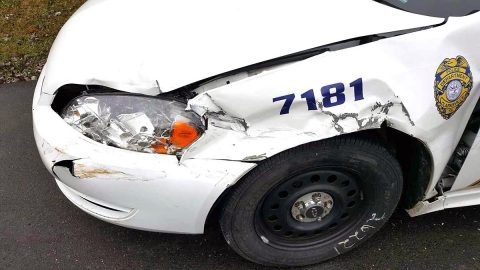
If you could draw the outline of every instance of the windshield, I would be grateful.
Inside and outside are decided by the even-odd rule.
[[[480,10],[480,0],[376,0],[376,1],[413,13],[437,17],[456,17],[468,15]]]

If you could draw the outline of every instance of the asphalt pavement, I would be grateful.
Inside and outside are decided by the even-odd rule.
[[[31,105],[34,83],[18,83],[0,86],[0,269],[229,269],[264,269],[237,256],[226,244],[215,222],[207,226],[205,235],[176,235],[137,231],[109,224],[89,216],[71,204],[61,193],[39,159],[32,132]],[[446,210],[411,219],[403,210],[398,210],[385,227],[363,246],[336,259],[303,269],[480,269],[480,206]]]

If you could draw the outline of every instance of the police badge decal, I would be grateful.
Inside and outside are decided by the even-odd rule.
[[[452,117],[457,110],[458,110],[468,97],[473,86],[473,76],[468,61],[462,56],[458,56],[455,58],[447,58],[441,63],[436,72],[435,81],[435,89],[434,91],[437,109],[443,118],[447,120]]]

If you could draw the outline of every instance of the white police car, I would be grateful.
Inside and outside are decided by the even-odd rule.
[[[221,227],[228,244],[243,257],[264,265],[295,266],[316,263],[344,253],[358,246],[381,228],[399,204],[413,216],[448,208],[480,204],[480,137],[478,133],[480,122],[480,14],[478,1],[378,1],[366,0],[304,1],[268,0],[220,1],[90,0],[67,22],[56,40],[37,86],[33,103],[34,132],[42,160],[67,198],[84,211],[105,221],[132,228],[163,232],[199,234],[212,211],[219,210]]]

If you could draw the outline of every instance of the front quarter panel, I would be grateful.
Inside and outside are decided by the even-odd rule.
[[[209,118],[209,127],[204,137],[200,140],[184,155],[183,159],[194,158],[258,161],[298,145],[361,130],[379,128],[383,122],[394,128],[419,139],[430,149],[433,158],[434,172],[427,196],[434,193],[433,187],[447,163],[463,132],[464,128],[479,97],[479,85],[475,79],[480,75],[480,57],[478,45],[480,41],[479,21],[480,14],[462,18],[454,18],[443,26],[383,40],[348,49],[325,53],[309,59],[260,74],[241,81],[205,92],[189,102],[189,108]],[[455,58],[462,55],[469,63],[474,79],[473,87],[467,100],[450,119],[446,120],[439,113],[435,100],[434,87],[437,68],[447,58]],[[340,103],[334,98],[325,100],[321,89],[329,86],[343,84],[345,101]],[[295,95],[288,112],[282,109],[285,100],[274,102],[275,98]],[[358,98],[353,82],[361,78],[363,82],[363,99]],[[309,103],[306,92],[311,89],[315,97],[314,104]],[[327,108],[327,102],[341,104]],[[228,122],[237,122],[230,125],[222,123],[229,117]],[[331,87],[330,93],[336,91]]]

